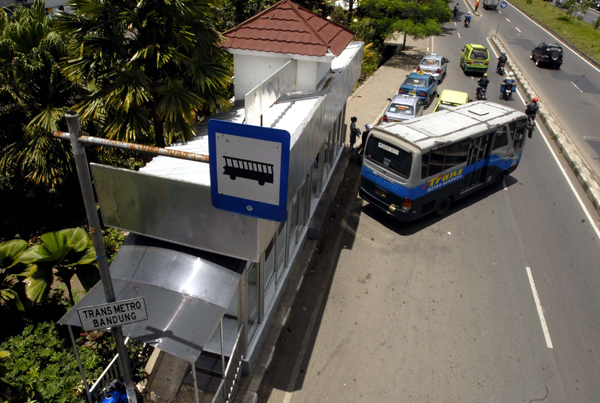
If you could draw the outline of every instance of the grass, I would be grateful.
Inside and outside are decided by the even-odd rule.
[[[600,29],[594,29],[593,25],[580,21],[576,17],[574,21],[561,9],[548,2],[541,0],[533,0],[530,5],[524,0],[511,0],[512,3],[520,8],[527,14],[550,30],[566,39],[578,48],[589,55],[596,61],[600,61]]]

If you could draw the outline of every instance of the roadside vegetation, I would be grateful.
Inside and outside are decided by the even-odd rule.
[[[600,61],[600,32],[599,23],[595,24],[590,24],[573,17],[574,11],[589,12],[586,7],[582,7],[572,0],[566,3],[564,8],[557,7],[552,3],[541,0],[511,0],[513,4],[519,7],[528,15],[551,31],[563,37],[595,60]],[[548,38],[551,42],[553,38]]]

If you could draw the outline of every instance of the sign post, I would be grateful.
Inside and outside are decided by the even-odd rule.
[[[211,193],[212,203],[215,208],[264,219],[281,222],[286,221],[289,164],[290,152],[290,134],[285,130],[221,121],[212,119],[208,124],[209,142]]]

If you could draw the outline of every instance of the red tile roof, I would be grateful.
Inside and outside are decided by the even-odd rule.
[[[289,0],[282,0],[266,10],[258,14],[224,33],[226,40],[222,45],[224,48],[250,50],[310,56],[325,56],[328,49],[337,57],[353,39],[353,33],[345,28],[329,21],[294,3]]]

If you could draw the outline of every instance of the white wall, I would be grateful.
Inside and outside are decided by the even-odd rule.
[[[321,62],[317,63],[317,84],[325,77],[330,70],[331,68],[331,62],[327,62],[323,63],[324,62]]]
[[[299,91],[315,91],[317,82],[317,63],[308,61],[298,60],[297,63],[296,90]]]
[[[243,100],[246,93],[247,93],[267,78],[292,58],[284,58],[242,55],[234,54],[235,94],[235,100]]]

